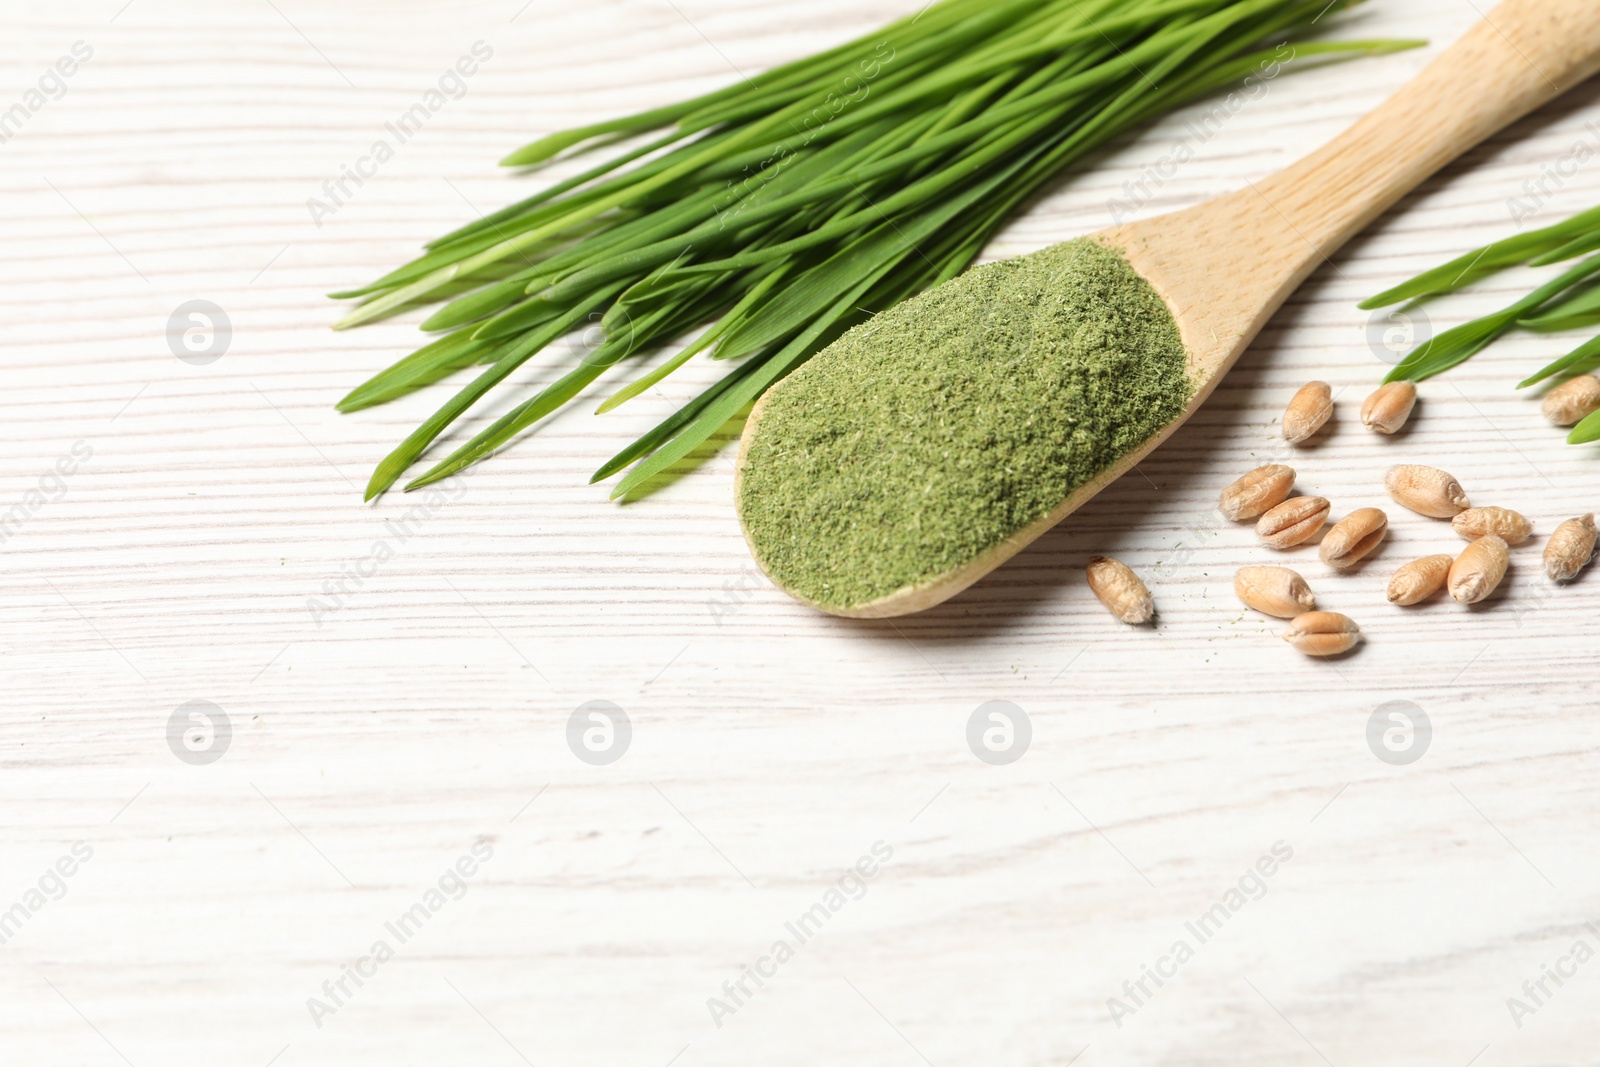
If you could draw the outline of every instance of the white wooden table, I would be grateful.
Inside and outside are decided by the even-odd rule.
[[[1340,388],[1337,430],[1290,462],[1340,510],[1381,503],[1380,473],[1397,458],[1445,465],[1483,502],[1523,509],[1542,529],[1599,505],[1600,455],[1565,445],[1512,383],[1576,341],[1509,339],[1425,388],[1414,430],[1390,440],[1362,432],[1354,412],[1382,372],[1356,301],[1418,269],[1514,230],[1507,201],[1545,178],[1539,221],[1600,202],[1600,86],[1584,87],[1451,167],[1310,280],[1195,419],[1149,461],[997,575],[939,610],[893,623],[853,623],[811,615],[754,577],[732,512],[727,452],[642,503],[616,507],[587,473],[720,371],[698,364],[616,414],[565,414],[435,500],[406,536],[396,526],[418,497],[359,500],[370,466],[448,394],[445,383],[390,406],[342,417],[333,401],[414,343],[417,315],[338,335],[324,292],[368,280],[438,233],[533,188],[493,161],[538,133],[675,99],[838,41],[910,9],[909,3],[502,0],[312,3],[305,0],[10,2],[0,23],[1,107],[11,107],[80,41],[91,54],[0,148],[5,386],[0,396],[0,508],[15,508],[3,546],[0,1063],[57,1065],[798,1064],[1593,1064],[1600,963],[1569,960],[1576,941],[1600,951],[1596,576],[1550,592],[1531,547],[1517,550],[1508,592],[1482,608],[1391,609],[1381,594],[1393,564],[1458,544],[1446,527],[1402,513],[1377,564],[1336,579],[1308,551],[1295,557],[1328,606],[1358,618],[1369,642],[1337,665],[1302,660],[1231,596],[1232,571],[1263,553],[1212,510],[1219,486],[1282,450],[1274,422],[1292,388],[1319,376]],[[1139,210],[1184,207],[1289,163],[1373,106],[1478,17],[1470,0],[1376,0],[1342,22],[1341,36],[1428,36],[1431,49],[1281,78],[1201,142],[1179,114],[1118,144],[1009,228],[987,255],[1016,254],[1109,224],[1108,201],[1186,143],[1193,153]],[[493,55],[397,154],[324,219],[306,206],[479,40]],[[1163,614],[1154,632],[1115,624],[1087,592],[1081,568],[1091,553],[1116,553],[1148,577]],[[194,298],[222,306],[234,330],[224,358],[195,366],[168,350],[168,316]],[[1032,744],[1013,764],[987,766],[966,745],[968,717],[994,699],[1025,710]],[[568,749],[568,717],[592,699],[622,707],[633,735],[620,760],[590,766]],[[1390,700],[1422,708],[1433,734],[1421,759],[1391,766],[1368,749],[1368,718]],[[169,747],[168,721],[193,700],[226,714],[206,764]],[[1428,309],[1437,330],[1511,296],[1505,277]],[[351,568],[365,575],[332,612],[309,609]],[[560,355],[531,362],[521,380],[550,381]],[[784,925],[819,914],[804,943]],[[1277,845],[1272,875],[1245,877]],[[762,962],[782,938],[794,958]]]

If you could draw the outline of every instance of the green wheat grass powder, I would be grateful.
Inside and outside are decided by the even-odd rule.
[[[1083,238],[1021,257],[979,267],[871,318],[813,357],[769,395],[742,467],[739,508],[748,539],[767,572],[789,591],[825,609],[854,608],[949,573],[1055,509],[1071,492],[1179,416],[1192,394],[1178,328],[1162,299],[1115,251]]]

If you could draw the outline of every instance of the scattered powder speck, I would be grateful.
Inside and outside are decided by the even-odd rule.
[[[769,395],[742,470],[739,509],[752,548],[767,571],[788,590],[824,608],[849,609],[944,576],[1056,508],[1070,492],[1177,418],[1192,395],[1179,330],[1161,298],[1116,252],[1083,238],[1022,257],[985,265],[883,312],[818,353]]]

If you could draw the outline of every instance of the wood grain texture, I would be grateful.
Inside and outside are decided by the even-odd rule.
[[[1586,962],[1517,1027],[1505,1002],[1600,926],[1596,577],[1550,591],[1531,547],[1516,550],[1506,590],[1479,609],[1391,609],[1382,592],[1394,564],[1458,545],[1447,526],[1390,509],[1393,535],[1373,563],[1345,577],[1290,552],[1327,607],[1357,617],[1369,642],[1337,664],[1303,661],[1230,594],[1236,567],[1271,559],[1213,510],[1217,491],[1249,466],[1285,457],[1337,513],[1384,502],[1381,471],[1400,459],[1446,466],[1481,503],[1517,507],[1543,532],[1596,506],[1597,454],[1569,446],[1511,386],[1571,338],[1510,338],[1423,389],[1412,427],[1390,439],[1360,429],[1357,406],[1383,373],[1357,300],[1474,245],[1600,201],[1600,89],[1582,86],[1449,166],[1307,281],[1196,415],[1154,455],[988,580],[931,613],[890,623],[825,619],[793,604],[754,575],[731,506],[729,449],[642,503],[619,509],[585,480],[615,449],[717,373],[698,364],[611,416],[568,413],[435,498],[358,499],[369,466],[440,401],[447,384],[375,411],[340,417],[332,402],[413,342],[418,315],[336,336],[324,292],[366,280],[435,234],[532,187],[492,162],[533,135],[697,92],[867,30],[909,5],[678,0],[352,3],[109,1],[9,5],[0,19],[6,108],[80,39],[94,54],[0,149],[8,239],[0,256],[7,382],[0,400],[0,505],[29,505],[2,544],[0,918],[79,840],[93,855],[0,946],[0,1060],[58,1065],[738,1064],[1592,1064],[1600,963]],[[1140,217],[1193,205],[1270,174],[1350,126],[1480,17],[1466,0],[1375,0],[1341,23],[1344,36],[1428,36],[1432,49],[1277,79],[1202,139],[1203,104],[1118,143],[1007,228],[988,259],[1105,228],[1130,197]],[[319,228],[306,206],[480,39],[494,57]],[[706,1007],[881,839],[894,855],[746,1004],[716,1027]],[[1294,856],[1120,1028],[1106,1008],[1281,840]],[[493,856],[319,1028],[306,1007],[478,842]],[[1082,565],[1096,552],[1124,558],[1152,587],[1162,622],[1142,633],[1111,620],[1083,584]],[[225,307],[235,332],[225,357],[202,367],[175,359],[164,334],[174,308],[199,297]],[[967,719],[988,700],[1013,700],[1031,717],[1032,746],[1011,766],[986,766],[966,748]],[[1413,701],[1432,719],[1432,747],[1409,767],[1381,763],[1366,745],[1368,716],[1389,700]],[[627,709],[633,745],[609,767],[579,763],[565,743],[568,716],[592,698]],[[233,734],[220,761],[191,767],[168,749],[167,720],[191,699],[224,708]],[[1335,384],[1336,420],[1311,449],[1283,449],[1274,423],[1291,391],[1312,377]],[[1510,300],[1522,280],[1506,276],[1425,309],[1435,331]],[[369,573],[320,624],[307,604],[353,567]],[[518,378],[549,382],[572,357],[552,353]],[[46,473],[79,442],[93,454],[57,480]]]

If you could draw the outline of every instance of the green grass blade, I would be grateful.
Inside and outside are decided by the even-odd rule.
[[[474,291],[446,304],[431,315],[419,327],[425,331],[453,330],[498,313],[507,307],[524,299],[528,281],[535,275],[534,269],[515,274],[504,280]]]
[[[606,369],[604,365],[586,361],[526,402],[509,412],[437,465],[405,486],[408,492],[439,481],[491,455],[525,429],[558,409],[576,396]]]
[[[553,158],[568,149],[602,137],[618,134],[628,135],[662,127],[673,123],[692,110],[689,101],[579,128],[553,133],[515,150],[501,159],[500,166],[534,166]]]
[[[1420,381],[1457,365],[1474,355],[1516,324],[1518,320],[1575,284],[1600,271],[1600,256],[1596,256],[1564,273],[1503,310],[1446,331],[1432,338],[1410,354],[1385,377],[1385,383],[1400,380]]]
[[[1385,383],[1401,380],[1421,381],[1458,365],[1484,349],[1515,323],[1515,316],[1503,312],[1466,323],[1435,336],[1414,351],[1385,377]]]
[[[641,461],[620,481],[611,494],[612,499],[624,497],[687,455],[717,432],[724,423],[769,386],[815,353],[843,319],[855,312],[856,303],[892,266],[893,262],[883,264],[860,280],[824,313],[816,317],[800,335],[769,359],[753,367],[747,375],[738,372],[734,382],[670,440]]]
[[[595,414],[605,414],[660,382],[708,346],[710,342],[702,335],[668,360],[609,396],[596,409]]]
[[[477,361],[495,346],[473,341],[465,332],[458,332],[438,339],[412,353],[357,387],[339,401],[335,408],[342,412],[350,412],[384,403],[438,380]]]
[[[1569,433],[1567,440],[1569,444],[1581,444],[1600,440],[1600,412],[1595,412],[1580,421]]]
[[[1519,320],[1518,326],[1538,332],[1551,332],[1582,328],[1600,323],[1600,284],[1591,283],[1575,290],[1540,310],[1540,314]]]
[[[522,432],[575,398],[584,388],[621,359],[643,349],[663,333],[670,332],[677,316],[697,313],[668,307],[662,309],[647,320],[635,323],[630,331],[609,337],[601,347],[584,358],[578,367],[492,424],[433,468],[406,486],[407,491],[434,483],[492,455]]]
[[[1593,229],[1574,238],[1567,243],[1530,261],[1531,266],[1542,266],[1564,261],[1592,252],[1600,248],[1600,216],[1592,220]],[[1585,216],[1578,216],[1582,220]]]
[[[1600,336],[1585,343],[1570,353],[1546,366],[1531,376],[1518,383],[1517,389],[1526,388],[1559,374],[1578,374],[1600,367]]]
[[[1498,241],[1463,255],[1358,304],[1361,309],[1370,310],[1409,300],[1451,292],[1498,271],[1528,262],[1569,244],[1574,238],[1588,233],[1600,226],[1600,206],[1549,227]]]
[[[703,412],[741,382],[757,372],[765,361],[751,360],[742,364],[673,412],[668,417],[634,441],[600,467],[590,478],[591,485],[614,475],[642,457],[647,456],[668,442],[695,422]],[[718,427],[727,420],[717,422]]]
[[[679,131],[674,131],[658,139],[621,154],[577,175],[554,184],[524,199],[464,225],[427,243],[424,247],[431,250],[452,245],[496,226],[521,218],[533,210],[629,164],[682,140],[686,135]]]
[[[551,341],[565,333],[584,316],[615,294],[602,291],[588,302],[576,305],[567,314],[520,339],[495,363],[459,392],[382,460],[373,471],[364,498],[370,500],[388,489],[452,422],[525,361]]]
[[[512,336],[534,328],[558,315],[570,305],[570,301],[554,301],[542,295],[529,298],[509,308],[473,329],[474,339],[488,341]]]
[[[602,414],[612,410],[657,384],[700,352],[714,344],[730,330],[734,329],[765,296],[797,267],[797,262],[792,260],[759,274],[739,302],[698,338],[669,360],[611,395],[597,409],[596,414]],[[597,475],[595,480],[610,475]],[[628,458],[622,465],[632,461]]]

